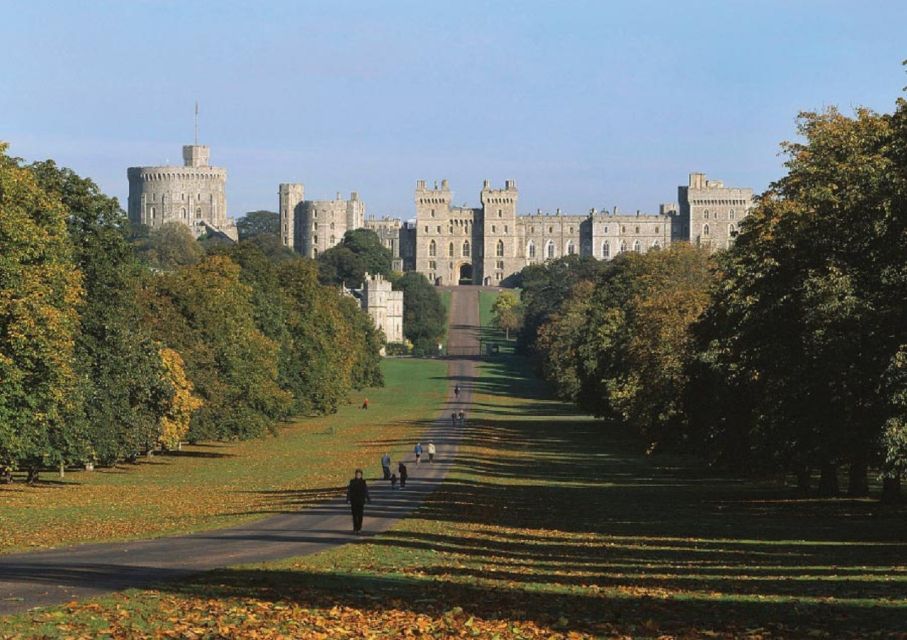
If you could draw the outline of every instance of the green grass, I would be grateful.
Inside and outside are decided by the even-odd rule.
[[[479,295],[479,311],[481,328],[480,332],[483,349],[487,354],[489,348],[496,354],[513,354],[515,350],[515,336],[511,335],[509,341],[505,337],[504,332],[495,327],[493,321],[494,316],[492,308],[500,293],[496,291],[480,290]],[[518,296],[520,292],[518,289],[507,289]]]
[[[433,420],[445,391],[446,363],[434,360],[388,359],[382,363],[386,387],[357,392],[332,416],[302,419],[281,427],[277,436],[240,443],[209,443],[184,447],[183,451],[109,469],[68,474],[62,479],[47,473],[39,486],[0,485],[0,551],[83,542],[165,535],[225,526],[264,516],[284,508],[276,499],[284,490],[330,490],[346,481],[351,469],[361,465],[370,474],[379,474],[382,442],[415,440],[426,420]],[[359,408],[366,395],[370,402],[368,412]],[[404,453],[401,444],[391,455]],[[322,496],[315,491],[312,500]]]
[[[66,634],[104,624],[121,631],[140,617],[144,629],[173,631],[180,624],[234,625],[247,634],[263,623],[269,631],[345,637],[341,630],[377,637],[567,637],[614,637],[655,638],[902,637],[907,618],[906,509],[886,508],[868,499],[804,500],[782,487],[705,473],[697,460],[676,456],[645,456],[640,443],[625,433],[581,415],[549,397],[521,359],[509,356],[480,365],[480,377],[465,381],[475,392],[457,461],[444,485],[413,515],[387,533],[317,555],[222,570],[152,592],[133,591],[65,611]],[[55,613],[22,615],[6,621],[12,631],[42,628],[51,638],[65,635]]]

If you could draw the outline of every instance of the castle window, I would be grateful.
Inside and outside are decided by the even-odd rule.
[[[435,216],[435,211],[433,208],[430,213],[431,217],[434,218]]]
[[[732,223],[728,225],[728,236],[732,236],[736,234],[736,229],[735,225]]]
[[[534,226],[530,226],[530,233],[535,233],[534,228]]]
[[[437,226],[436,229],[438,234],[441,234],[441,226]]]
[[[436,256],[436,244],[434,240],[432,240],[429,245],[429,256],[434,257]]]
[[[150,211],[152,220],[156,218],[156,209],[153,207],[151,207]]]
[[[454,257],[455,255],[455,250],[454,243],[452,242],[450,243],[449,244],[449,257]]]
[[[708,210],[704,210],[703,215],[704,219],[708,220],[710,217],[709,211]]]
[[[425,233],[429,233],[429,228],[426,224],[425,229]]]
[[[318,254],[318,250],[317,248],[313,248],[312,254],[313,252],[313,258],[317,258]]]
[[[569,233],[572,234],[573,234],[574,230],[572,226],[570,227],[569,228]]]
[[[602,249],[602,258],[606,259],[610,258],[611,254],[610,249],[610,244],[607,240],[603,242]]]
[[[196,210],[196,218],[199,219],[202,217],[202,210],[199,206]]]
[[[606,234],[609,232],[609,229],[607,225],[606,224],[603,228],[603,233]]]
[[[534,242],[530,241],[528,245],[527,250],[528,257],[533,258],[537,257],[536,256],[536,248]]]
[[[548,231],[549,234],[553,234],[553,227],[549,226]]]
[[[659,226],[655,226],[655,229],[654,231],[657,235],[659,232],[660,227]]]
[[[494,225],[492,225],[492,233],[496,233],[496,226]]]
[[[708,224],[704,224],[706,225],[703,225],[703,235],[706,236],[710,235],[710,229]]]
[[[331,244],[332,246],[336,244],[336,240],[335,236],[332,235],[330,239]]]
[[[729,209],[729,220],[734,220],[735,218],[735,210],[731,209],[730,211]]]
[[[432,270],[436,270],[437,266],[436,265],[436,261],[430,261],[429,264],[429,268]]]
[[[626,227],[622,225],[621,228],[621,233],[626,233]]]
[[[635,233],[638,234],[640,233],[640,227],[637,225],[635,228]]]
[[[547,244],[546,249],[546,257],[549,258],[554,258],[555,256],[555,247],[553,242],[549,241]]]
[[[462,256],[465,257],[469,257],[470,255],[470,244],[468,240],[464,242],[462,250]]]
[[[566,255],[574,255],[575,251],[575,247],[572,241],[568,241],[567,245],[566,246]]]
[[[620,246],[620,253],[625,253],[627,250],[626,242],[625,241],[621,241]]]
[[[504,245],[503,241],[499,240],[497,243],[496,248],[496,256],[503,257],[504,255]]]
[[[652,249],[660,249],[660,243],[658,240],[654,240],[651,246]]]
[[[499,270],[503,270],[504,266],[504,262],[502,261],[497,261],[496,264],[496,268]]]
[[[319,236],[315,235],[313,237],[313,242],[317,243],[318,241],[318,237]]]
[[[502,216],[502,209],[498,209],[498,217],[501,218]]]
[[[331,230],[334,230],[335,228],[335,223],[333,222],[331,222],[330,227]]]
[[[509,225],[505,225],[504,228],[504,232],[505,234],[509,233],[508,226]]]

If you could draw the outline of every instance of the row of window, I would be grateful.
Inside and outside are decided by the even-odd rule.
[[[746,206],[746,201],[741,199],[696,199],[690,201],[690,205],[698,206],[705,205],[705,206],[712,205],[719,206],[723,205],[732,206]]]
[[[704,224],[702,228],[702,236],[709,236],[711,233],[711,228],[709,224]],[[735,224],[731,223],[732,224],[728,224],[727,232],[729,236],[735,234],[737,230]]]
[[[703,218],[707,220],[711,218],[715,220],[719,220],[720,218],[721,212],[715,211],[711,212],[707,209],[703,211]],[[736,211],[732,209],[728,211],[728,220],[736,220]]]
[[[152,221],[157,219],[157,212],[156,207],[150,207],[150,217]],[[180,217],[185,220],[188,220],[188,210],[184,207],[180,209]],[[198,219],[202,218],[202,209],[197,207],[195,216],[197,220]]]
[[[157,202],[157,194],[152,191],[150,199],[151,202]],[[180,193],[180,201],[184,202],[187,201],[187,193]],[[201,202],[202,197],[202,193],[197,193],[197,197],[196,201]],[[212,203],[214,202],[214,195],[209,193],[209,202]],[[162,193],[160,199],[162,203],[165,201],[165,195],[167,194]],[[191,200],[191,195],[188,199]],[[171,198],[171,202],[173,201]]]

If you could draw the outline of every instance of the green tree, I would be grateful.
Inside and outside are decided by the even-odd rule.
[[[90,444],[89,459],[107,465],[124,458],[132,459],[157,445],[160,434],[160,421],[172,392],[166,378],[158,347],[140,322],[137,305],[137,287],[140,276],[140,269],[125,235],[126,219],[116,200],[105,196],[91,180],[79,176],[69,169],[57,167],[53,161],[33,163],[30,168],[42,187],[59,198],[68,211],[67,221],[75,262],[83,277],[85,300],[80,309],[80,321],[75,343],[75,349],[84,405],[81,415]]]
[[[492,307],[494,325],[498,328],[505,331],[505,339],[510,340],[510,331],[516,331],[522,325],[522,309],[518,296],[512,292],[508,291],[503,291],[496,299]]]
[[[196,264],[204,257],[204,249],[195,238],[187,226],[179,222],[168,222],[155,229],[139,228],[135,230],[134,241],[137,254],[146,264],[155,269],[169,271],[182,267]]]
[[[80,406],[78,375],[76,371],[74,342],[78,329],[78,307],[82,301],[81,275],[73,262],[66,224],[67,210],[58,197],[41,188],[32,172],[22,167],[18,161],[7,156],[5,145],[0,145],[0,467],[26,469],[30,483],[36,480],[40,469],[64,464],[79,458],[83,454],[84,438],[72,421]]]
[[[258,211],[247,212],[244,216],[237,220],[236,224],[240,240],[248,240],[262,235],[271,236],[279,239],[280,233],[280,222],[278,213],[266,210],[256,210]]]
[[[324,284],[343,285],[353,288],[361,287],[366,272],[390,277],[393,257],[392,252],[384,246],[375,232],[368,229],[357,229],[346,232],[340,244],[321,253],[318,257],[320,279]]]
[[[431,285],[425,276],[416,272],[408,272],[394,282],[393,288],[404,292],[404,311],[403,326],[405,338],[413,343],[413,354],[418,355],[436,354],[438,342],[439,344],[445,335],[447,322],[446,311],[435,287]]]

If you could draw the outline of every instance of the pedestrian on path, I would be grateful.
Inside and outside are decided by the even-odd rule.
[[[436,451],[435,445],[431,441],[428,445],[427,449],[429,458],[429,462],[432,463],[435,455]]]
[[[389,453],[385,453],[381,459],[381,463],[383,474],[383,479],[386,480],[390,479],[390,475],[391,459]]]
[[[452,426],[456,428],[457,422],[457,415],[456,411],[451,413]]]
[[[458,399],[460,395],[461,389],[458,383],[457,385],[456,383],[454,391],[455,393],[455,397]]]
[[[417,443],[414,448],[414,452],[416,460],[416,463],[419,464],[423,450],[421,443]]]
[[[368,406],[369,402],[367,397],[365,397],[363,403],[361,407],[361,409],[366,410],[368,410]]]
[[[396,474],[391,474],[390,479],[391,484],[391,488],[394,490],[398,490],[399,489],[398,484],[398,479]]]
[[[465,426],[465,414],[463,410],[460,410],[458,416],[460,426]]]
[[[363,477],[363,473],[361,469],[356,469],[354,478],[350,480],[347,492],[346,500],[351,506],[353,522],[353,532],[358,534],[362,528],[364,513],[364,506],[366,502],[371,502],[366,482]]]
[[[398,470],[400,482],[400,487],[401,489],[405,488],[408,477],[407,469],[406,465],[401,461],[398,465]]]

